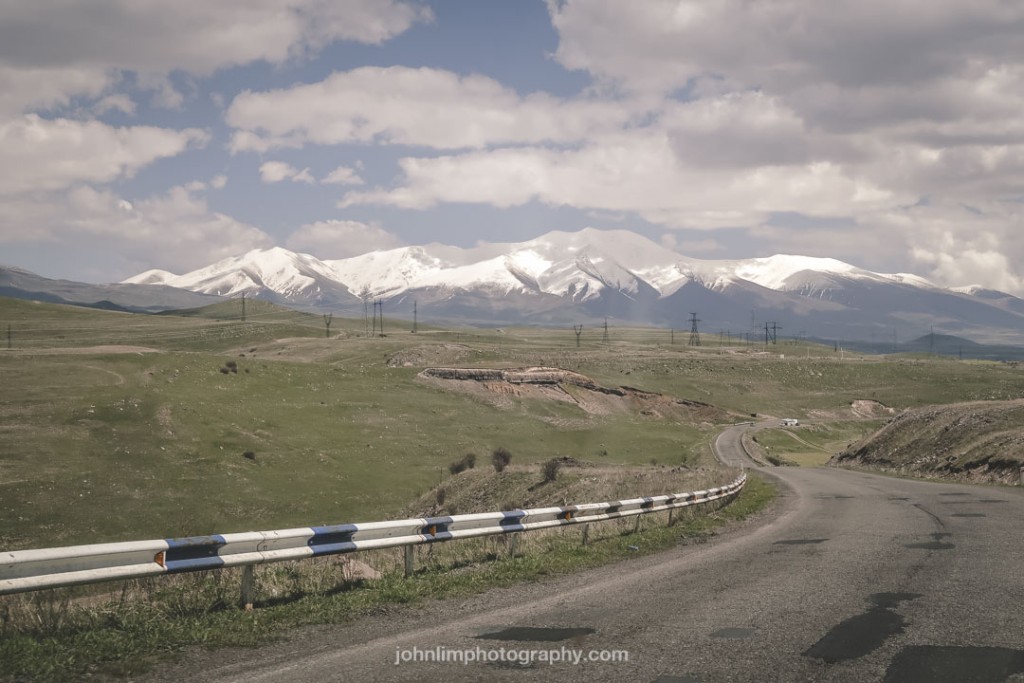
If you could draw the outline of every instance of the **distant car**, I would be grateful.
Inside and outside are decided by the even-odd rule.
[[[782,426],[799,426],[799,420],[794,418],[787,418],[782,420]]]

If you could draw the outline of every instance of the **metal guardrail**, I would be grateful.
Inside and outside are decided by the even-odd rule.
[[[677,509],[704,504],[738,494],[747,480],[745,472],[730,484],[706,490],[601,503],[439,517],[237,533],[170,539],[85,545],[15,551],[0,551],[0,595],[84,584],[143,577],[303,559],[372,549],[419,545],[465,538],[512,533],[594,522]]]

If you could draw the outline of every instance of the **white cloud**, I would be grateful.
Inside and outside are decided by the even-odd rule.
[[[128,96],[124,94],[118,94],[105,96],[93,106],[92,110],[96,115],[101,116],[112,111],[119,111],[130,116],[135,114],[136,110],[136,106],[133,100]]]
[[[183,95],[161,78],[174,71],[206,76],[220,69],[260,61],[278,64],[316,51],[336,40],[378,44],[404,32],[415,24],[432,20],[430,9],[419,3],[402,0],[181,0],[172,4],[126,0],[82,3],[74,0],[50,0],[46,2],[6,2],[0,10],[0,113],[18,113],[65,103],[73,96],[96,97],[115,82],[118,72],[133,71],[154,87],[156,104],[173,108],[181,105]]]
[[[21,63],[59,65],[82,64],[152,73],[168,73],[177,69],[204,76],[221,68],[259,61],[281,63],[297,52],[319,49],[335,39],[378,44],[403,32],[416,23],[430,20],[432,14],[423,4],[397,0],[221,0],[212,3],[204,0],[180,0],[172,4],[123,0],[104,1],[105,8],[75,0],[51,0],[45,3],[26,2],[4,3],[0,39],[6,57]]]
[[[83,122],[64,119],[48,120],[29,114],[6,122],[0,121],[0,152],[4,161],[0,166],[0,194],[57,190],[81,182],[107,182],[134,174],[138,170],[158,159],[177,155],[192,146],[205,144],[208,135],[196,129],[176,131],[147,126],[117,128],[95,121]]]
[[[392,249],[402,246],[401,239],[374,224],[367,224],[355,221],[329,220],[303,225],[288,238],[286,245],[289,249],[316,255],[323,259],[337,259],[360,255],[371,251]]]
[[[354,185],[362,185],[364,182],[356,170],[350,167],[343,166],[339,166],[324,178],[321,182],[327,184]]]
[[[554,206],[567,205],[585,209],[635,212],[649,221],[670,227],[709,229],[762,224],[773,212],[794,211],[813,216],[827,216],[857,214],[896,206],[914,198],[888,191],[829,162],[812,162],[801,165],[716,169],[682,164],[673,152],[667,132],[651,129],[598,139],[581,149],[557,150],[538,148],[500,149],[433,158],[405,158],[400,161],[403,176],[397,188],[350,192],[339,204],[342,208],[359,204],[384,204],[410,209],[426,209],[441,202],[486,203],[498,207],[519,206],[534,200]]]
[[[116,82],[115,75],[107,69],[84,66],[69,66],[65,67],[16,65],[6,64],[0,56],[0,119],[9,118],[30,110],[67,105],[73,96],[98,97]]]
[[[277,183],[286,180],[294,182],[314,183],[315,181],[308,168],[299,170],[284,162],[276,161],[267,161],[262,164],[259,169],[262,182],[267,183]]]
[[[957,0],[896,0],[884,3],[860,0],[837,0],[828,3],[790,0],[753,5],[743,0],[650,0],[639,5],[606,0],[548,0],[549,13],[561,39],[555,57],[568,68],[583,69],[628,89],[673,90],[700,78],[715,77],[774,92],[792,91],[809,83],[828,82],[849,90],[885,84],[922,84],[969,67],[972,62],[1020,61],[1024,47],[1019,39],[1024,6],[992,0],[964,3]]]
[[[334,74],[320,82],[260,93],[247,91],[237,96],[228,109],[225,119],[236,130],[230,147],[235,151],[257,151],[314,144],[368,143],[417,145],[439,149],[478,148],[497,144],[578,141],[598,132],[618,129],[645,108],[636,103],[586,99],[564,100],[542,93],[522,97],[489,77],[477,75],[462,76],[438,69],[395,67],[366,67]]]
[[[1024,205],[1018,202],[979,202],[972,206],[950,201],[936,202],[865,217],[863,223],[906,242],[916,268],[926,269],[923,274],[938,284],[952,287],[976,284],[1024,296],[1024,274],[1018,265],[1024,260]]]
[[[173,187],[165,194],[146,197],[130,202],[109,191],[97,190],[87,186],[76,186],[68,192],[37,197],[19,197],[0,203],[0,242],[9,244],[44,243],[54,259],[73,259],[86,243],[89,250],[104,255],[116,254],[126,270],[110,275],[109,280],[120,279],[155,265],[182,272],[206,265],[212,261],[254,248],[272,246],[272,239],[261,230],[209,209],[207,203],[185,187]],[[154,255],[159,255],[159,265],[153,262]],[[25,225],[32,225],[32,230],[26,232]]]
[[[228,180],[227,176],[223,174],[219,174],[211,179],[210,184],[214,189],[223,189],[227,184]]]

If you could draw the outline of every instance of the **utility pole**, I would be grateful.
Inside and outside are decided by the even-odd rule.
[[[697,313],[692,311],[690,320],[691,324],[691,329],[688,346],[701,346],[701,343],[697,323],[701,321],[697,318]]]
[[[323,318],[325,323],[326,331],[326,338],[330,338],[330,326],[332,321],[333,315],[332,313],[326,313],[328,314],[323,314]]]
[[[374,327],[376,331],[377,316],[379,311],[380,330],[379,335],[381,338],[385,337],[383,324],[384,320],[383,315],[383,302],[378,300],[375,304]]]
[[[243,290],[241,300],[241,322],[246,322],[246,294]]]
[[[608,319],[606,315],[604,321],[603,343],[607,344],[609,343],[608,324]]]
[[[670,340],[670,344],[673,345],[674,345],[674,328],[671,328],[670,333],[671,333]]]
[[[9,323],[7,326],[7,349],[10,350],[12,349],[12,329]]]
[[[412,331],[413,334],[417,333],[418,327],[418,312],[417,301],[414,300],[414,319]]]
[[[576,345],[578,349],[580,346],[580,339],[583,327],[583,324],[577,325],[574,324],[573,327],[576,337]]]

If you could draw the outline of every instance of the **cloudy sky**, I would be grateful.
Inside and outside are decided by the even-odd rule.
[[[1024,3],[995,0],[646,0],[640,4],[613,0],[437,0],[91,0],[0,0],[0,262],[49,276],[108,283],[156,266],[180,273],[256,247],[281,246],[327,259],[408,244],[442,242],[459,246],[525,240],[555,229],[628,228],[695,258],[731,258],[793,253],[839,258],[872,270],[913,272],[947,285],[981,284],[1024,295]]]

